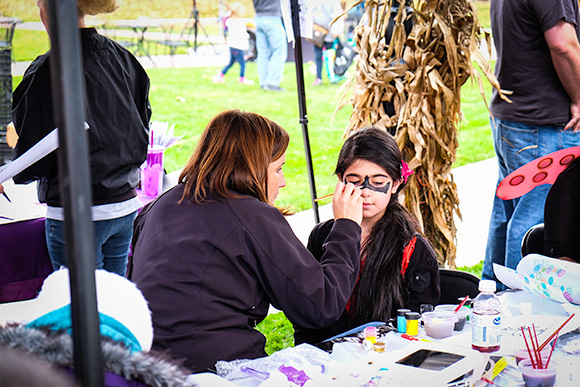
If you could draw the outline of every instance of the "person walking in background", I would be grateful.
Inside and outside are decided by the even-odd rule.
[[[125,276],[134,220],[141,205],[135,190],[140,178],[140,166],[147,158],[148,130],[151,113],[149,101],[149,78],[137,60],[129,51],[85,25],[85,15],[113,12],[117,7],[115,0],[77,0],[79,29],[85,86],[85,119],[90,128],[87,132],[89,144],[92,191],[92,215],[95,237],[96,267]],[[13,95],[13,121],[19,137],[13,153],[14,157],[20,156],[43,138],[58,125],[53,114],[49,52],[37,58],[28,68]],[[38,198],[41,203],[47,203],[46,236],[49,253],[54,270],[66,265],[64,233],[64,212],[60,191],[61,177],[58,172],[57,156],[54,152],[14,177],[14,183],[25,184],[38,179]],[[48,32],[48,0],[37,0],[41,20]]]
[[[324,52],[333,48],[333,44],[344,30],[344,23],[343,18],[338,19],[334,24],[330,24],[333,19],[342,14],[343,10],[339,0],[313,0],[307,4],[312,7],[313,15],[313,22],[317,25],[328,31],[321,46],[313,44],[316,68],[316,79],[312,85],[318,86],[322,84],[322,73],[324,64],[323,60]],[[328,60],[328,56],[325,60],[328,78],[332,84],[343,78],[336,75],[333,70],[335,62]]]
[[[553,0],[531,1],[493,0],[489,6],[493,39],[497,54],[495,73],[503,90],[513,91],[508,97],[513,103],[508,103],[494,89],[491,104],[491,124],[495,150],[499,166],[498,184],[510,173],[532,160],[560,149],[580,145],[580,21],[578,0]],[[541,185],[522,197],[511,200],[502,200],[495,196],[490,224],[482,276],[485,279],[496,279],[493,270],[494,263],[515,269],[521,258],[520,251],[522,238],[530,227],[544,221],[544,204],[550,185]]]
[[[255,10],[256,36],[257,59],[259,82],[261,88],[267,91],[285,91],[280,85],[283,75],[285,62],[287,58],[287,43],[285,30],[282,17],[281,0],[253,0]]]
[[[227,31],[227,41],[230,52],[230,62],[219,73],[214,76],[213,81],[215,83],[225,83],[224,76],[237,60],[240,65],[240,72],[239,83],[246,85],[253,85],[254,81],[250,80],[245,77],[245,67],[246,63],[245,58],[245,51],[249,49],[249,35],[244,21],[240,19],[244,13],[244,8],[242,4],[238,2],[231,4],[230,11],[230,15],[226,21]]]

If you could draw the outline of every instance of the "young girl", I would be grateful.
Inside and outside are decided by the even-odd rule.
[[[227,19],[226,23],[228,34],[228,44],[230,51],[230,62],[219,72],[214,76],[213,81],[215,83],[224,83],[224,76],[237,60],[240,65],[240,73],[239,82],[246,85],[253,85],[254,81],[250,80],[245,77],[245,51],[249,49],[249,35],[247,31],[245,22],[240,19],[244,12],[244,6],[240,3],[237,2],[231,5],[230,17]]]
[[[361,269],[357,283],[344,313],[336,323],[323,330],[307,330],[295,326],[295,344],[306,342],[315,344],[360,325],[373,321],[385,321],[396,316],[397,309],[404,307],[418,312],[421,304],[437,304],[440,296],[438,263],[434,252],[427,239],[420,234],[418,223],[399,201],[398,193],[404,188],[411,171],[402,159],[402,155],[393,137],[382,129],[368,128],[355,133],[347,139],[340,152],[335,173],[342,182],[351,183],[362,189],[363,211],[361,242]],[[318,260],[327,249],[326,241],[335,221],[330,220],[316,226],[309,237],[308,248]]]

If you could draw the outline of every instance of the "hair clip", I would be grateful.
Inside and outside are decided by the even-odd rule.
[[[408,164],[403,160],[401,160],[401,175],[404,180],[405,183],[407,183],[408,177],[412,175],[414,172],[413,170],[409,168]]]

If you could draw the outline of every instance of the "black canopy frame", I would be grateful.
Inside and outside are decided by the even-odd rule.
[[[78,10],[75,0],[48,0],[48,20],[51,43],[50,66],[54,115],[59,129],[59,144],[58,153],[61,194],[64,211],[64,222],[67,264],[69,268],[75,373],[76,378],[82,386],[89,387],[103,386],[103,368],[95,280],[95,269],[94,234],[91,214],[92,196],[90,186],[88,139],[84,126],[84,82],[78,23]]]
[[[291,0],[291,8],[292,24],[294,36],[294,48],[297,88],[299,108],[299,119],[302,129],[308,175],[311,195],[312,207],[316,224],[320,222],[320,218],[318,208],[318,204],[315,200],[317,196],[314,172],[313,167],[308,128],[308,122],[306,102],[305,91],[303,66],[302,43],[300,24],[300,6],[298,0]]]

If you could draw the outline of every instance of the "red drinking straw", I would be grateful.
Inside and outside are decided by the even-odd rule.
[[[466,296],[457,307],[454,311],[454,312],[458,312],[465,303],[469,298],[469,296]]]
[[[535,370],[536,366],[534,362],[533,357],[528,344],[525,334],[523,326],[520,327],[522,334],[522,336],[524,340],[532,365]]]
[[[543,367],[541,355],[540,350],[536,349],[539,347],[538,342],[535,326],[534,322],[532,325],[534,334],[535,344],[536,352],[536,356],[538,367],[538,368],[542,369],[545,367]]]
[[[538,349],[541,351],[559,332],[575,315],[575,313],[574,313],[566,319],[558,329],[553,333],[548,338]]]
[[[545,368],[547,369],[553,352],[558,338],[558,334],[557,332],[553,343],[552,346],[549,356],[547,360]]]
[[[530,337],[531,344],[532,350],[533,355],[534,355],[536,367],[533,368],[539,368],[539,364],[537,354],[537,352],[534,340],[532,336],[531,330],[529,326],[526,328],[528,329],[528,333]]]

